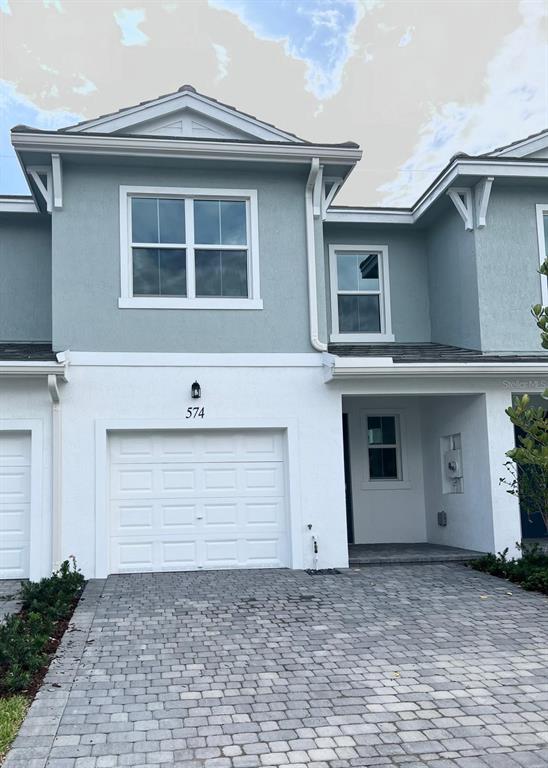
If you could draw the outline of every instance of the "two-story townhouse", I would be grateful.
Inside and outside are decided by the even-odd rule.
[[[548,220],[548,131],[482,157],[456,156],[411,209],[345,208],[332,201],[362,155],[357,144],[314,144],[183,86],[178,92],[57,131],[14,127],[12,139],[32,196],[0,199],[0,577],[43,576],[67,554],[75,554],[86,575],[159,570],[271,567],[345,567],[350,544],[430,542],[483,551],[511,547],[522,538],[539,535],[499,481],[514,432],[504,412],[514,392],[540,393],[548,382],[548,360],[529,315],[530,304],[547,299],[548,289],[536,270],[545,253],[544,222]]]

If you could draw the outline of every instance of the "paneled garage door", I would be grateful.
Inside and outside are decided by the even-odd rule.
[[[289,565],[289,541],[285,498],[284,445],[282,433],[274,431],[184,431],[110,433],[110,572],[164,571],[190,569],[280,567]]]
[[[31,442],[29,433],[19,432],[0,432],[0,578],[28,578],[29,562],[30,528],[30,472],[31,468],[30,453]]]

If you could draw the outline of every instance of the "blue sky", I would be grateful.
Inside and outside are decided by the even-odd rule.
[[[310,139],[322,141],[356,140],[364,149],[364,158],[339,196],[340,203],[406,205],[413,201],[455,152],[479,153],[548,127],[548,64],[546,30],[548,4],[543,0],[506,0],[498,3],[495,15],[492,0],[463,3],[459,0],[217,0],[190,2],[181,0],[0,0],[0,193],[25,193],[26,187],[9,142],[9,127],[22,123],[42,128],[57,128],[171,91],[189,81],[201,91]]]
[[[306,87],[320,99],[328,98],[339,90],[345,63],[350,58],[353,49],[352,35],[363,14],[363,7],[361,3],[344,0],[309,0],[305,3],[292,0],[282,0],[276,3],[262,2],[255,0],[209,0],[210,6],[232,12],[261,39],[279,42],[283,45],[287,55],[306,62]]]

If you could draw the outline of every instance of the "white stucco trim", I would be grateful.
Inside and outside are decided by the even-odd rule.
[[[329,264],[332,331],[329,338],[333,342],[377,342],[381,341],[388,342],[394,341],[394,334],[392,334],[388,245],[367,245],[329,244]],[[379,253],[380,281],[380,311],[381,333],[343,333],[339,332],[337,270],[336,258],[337,252],[350,252],[359,251],[375,253]]]
[[[182,419],[106,419],[95,421],[95,578],[105,578],[109,572],[109,541],[108,496],[109,492],[108,437],[110,432],[125,430],[151,431],[164,430],[197,430],[196,424]],[[271,418],[231,419],[212,419],[200,426],[200,430],[221,430],[269,429],[284,431],[286,436],[287,479],[287,497],[291,560],[290,567],[294,569],[304,568],[302,521],[300,499],[300,492],[298,434],[298,424],[296,419],[292,418],[275,419]]]
[[[21,432],[30,434],[31,444],[30,456],[31,460],[30,485],[30,533],[29,556],[29,579],[35,582],[44,576],[43,564],[44,552],[42,532],[44,508],[43,501],[43,467],[44,457],[43,434],[43,422],[39,419],[17,419],[0,419],[0,431]]]
[[[230,368],[241,367],[261,368],[270,367],[290,368],[309,367],[323,367],[322,355],[316,353],[166,353],[100,352],[89,352],[67,351],[65,354],[71,366],[126,367],[226,367]]]
[[[38,213],[37,207],[34,201],[31,197],[27,198],[20,198],[0,197],[0,213]]]
[[[380,377],[393,377],[397,376],[414,378],[421,377],[428,379],[439,377],[499,377],[503,375],[514,375],[518,374],[548,376],[548,360],[544,363],[442,363],[393,363],[390,358],[341,358],[334,355],[324,354],[324,380],[328,382],[337,379],[352,379]]]
[[[258,224],[258,193],[256,189],[243,189],[158,186],[139,186],[119,185],[120,246],[120,295],[118,306],[122,309],[263,309],[260,297],[259,243]],[[135,195],[158,197],[180,198],[186,201],[185,221],[187,233],[187,244],[179,246],[186,249],[187,271],[187,297],[134,297],[132,290],[132,271],[130,198]],[[249,296],[240,298],[226,298],[222,297],[204,298],[195,296],[194,267],[194,238],[193,216],[190,203],[195,199],[237,200],[246,202],[247,251],[248,285]]]
[[[18,153],[24,151],[75,154],[192,158],[200,158],[214,160],[238,159],[252,161],[279,161],[299,163],[309,163],[312,158],[319,157],[322,162],[336,164],[347,163],[353,166],[363,155],[358,146],[293,144],[288,142],[278,144],[233,142],[227,141],[180,139],[149,137],[100,136],[92,134],[79,134],[17,131],[11,133],[12,144]]]
[[[19,376],[40,376],[53,374],[62,376],[64,380],[67,380],[67,375],[65,363],[59,363],[43,361],[0,361],[0,376],[6,375]]]
[[[544,216],[548,214],[548,203],[536,204],[537,231],[539,254],[539,264],[541,265],[547,257],[548,252],[544,229]],[[541,275],[540,276],[542,304],[548,307],[548,277]]]

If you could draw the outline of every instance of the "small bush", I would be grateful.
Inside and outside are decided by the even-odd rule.
[[[0,693],[12,693],[25,690],[46,664],[48,657],[48,647],[55,631],[57,622],[67,618],[70,614],[75,601],[83,589],[84,578],[72,557],[72,563],[67,560],[63,563],[58,571],[38,582],[24,584],[21,591],[23,608],[20,614],[9,616],[0,629]]]
[[[505,578],[515,583],[520,584],[523,588],[548,594],[548,555],[536,545],[531,547],[522,549],[522,557],[518,559],[507,557],[508,548],[497,555],[489,554],[471,562],[472,567],[498,577]]]
[[[21,594],[23,611],[34,612],[47,617],[52,621],[57,621],[69,615],[74,600],[83,587],[84,579],[82,573],[78,570],[74,559],[72,557],[72,566],[68,559],[61,564],[59,571],[53,573],[50,577],[42,579],[38,582],[28,582],[22,584]]]

